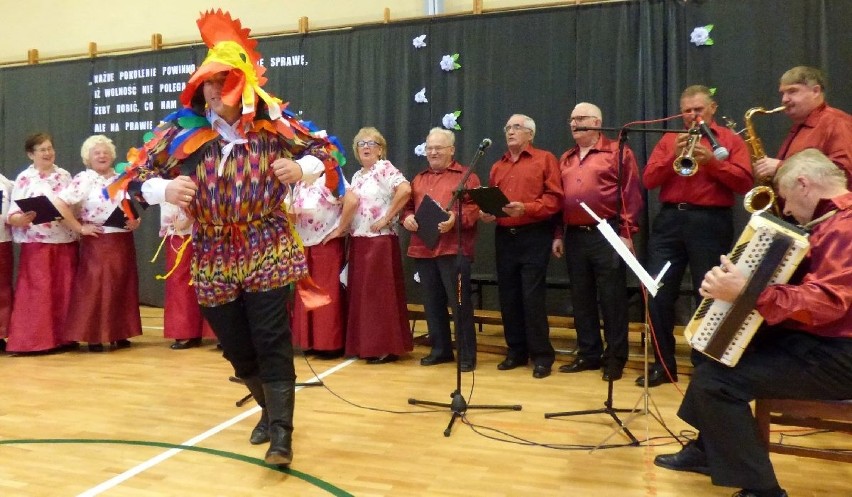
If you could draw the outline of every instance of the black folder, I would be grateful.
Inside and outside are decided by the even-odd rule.
[[[480,188],[469,189],[465,191],[483,212],[499,217],[506,217],[509,215],[502,210],[509,202],[503,192],[497,187],[478,187]]]
[[[120,204],[104,222],[103,226],[125,229],[126,224],[129,220],[122,209]],[[133,219],[138,218],[138,214],[131,201],[127,202],[133,215]]]
[[[16,203],[23,213],[33,211],[37,214],[31,224],[36,225],[61,220],[62,216],[47,196],[42,195],[33,197],[15,200]]]
[[[423,199],[415,214],[415,219],[418,225],[417,235],[429,249],[433,249],[437,244],[441,234],[438,228],[438,224],[449,219],[450,216],[433,198],[426,194]]]

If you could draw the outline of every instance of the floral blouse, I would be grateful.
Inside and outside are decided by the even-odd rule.
[[[31,165],[17,176],[12,193],[12,200],[34,197],[44,195],[54,199],[71,181],[71,174],[54,164],[52,171],[46,174],[41,173],[32,165]],[[24,228],[12,227],[13,239],[15,243],[69,243],[78,240],[77,234],[59,221],[35,225],[30,225]],[[10,214],[22,211],[14,202],[9,211]]]
[[[11,226],[6,223],[11,203],[11,198],[13,183],[0,173],[0,195],[2,195],[2,204],[0,204],[0,243],[11,242],[12,239]]]
[[[182,236],[190,235],[192,232],[192,226],[191,224],[182,230],[175,229],[175,225],[176,221],[188,219],[186,215],[182,209],[175,205],[167,202],[160,203],[160,225],[159,236],[162,237],[175,235]]]
[[[374,236],[397,234],[399,230],[398,216],[387,226],[376,232],[370,231],[370,226],[377,222],[390,208],[396,187],[407,181],[402,173],[390,162],[386,160],[379,160],[369,170],[361,169],[354,174],[351,183],[352,190],[358,195],[359,201],[352,223],[351,236],[375,237]]]
[[[92,170],[88,169],[77,174],[69,185],[57,197],[71,206],[79,206],[78,218],[82,223],[101,226],[120,204],[111,200],[104,193],[104,188],[115,180],[118,176],[105,177]],[[103,225],[104,233],[121,233],[129,230]]]
[[[301,181],[294,186],[291,207],[292,212],[296,215],[296,228],[302,240],[304,246],[308,247],[318,245],[330,233],[338,227],[342,210],[342,198],[338,198],[333,195],[330,189],[325,186],[325,180],[321,175],[311,184],[306,184]],[[346,187],[350,188],[347,182]]]

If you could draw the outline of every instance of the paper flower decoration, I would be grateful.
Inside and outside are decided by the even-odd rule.
[[[412,43],[414,47],[419,49],[420,48],[426,47],[426,44],[425,40],[427,35],[425,34],[413,38]]]
[[[457,62],[460,54],[456,53],[452,55],[444,55],[440,62],[440,66],[442,70],[449,72],[459,68],[462,66]]]
[[[717,91],[717,88],[713,87],[714,88],[709,88],[709,91],[711,96],[715,96]]]
[[[420,90],[420,91],[416,93],[414,97],[414,101],[418,103],[428,103],[428,100],[426,96],[426,89],[425,87]]]
[[[461,126],[458,124],[457,120],[461,113],[460,109],[455,111],[455,112],[444,115],[442,119],[442,124],[446,129],[450,129],[461,130]]]
[[[709,33],[713,29],[714,25],[712,24],[708,24],[710,25],[695,27],[690,35],[690,42],[698,46],[709,46],[714,44],[714,40],[710,38]]]
[[[426,156],[426,143],[424,142],[415,147],[414,151],[415,155],[420,156]]]

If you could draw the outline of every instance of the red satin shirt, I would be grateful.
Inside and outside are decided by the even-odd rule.
[[[493,166],[490,173],[489,186],[498,186],[510,202],[518,201],[524,203],[525,215],[517,217],[497,217],[497,225],[507,227],[525,225],[548,220],[561,209],[562,201],[562,186],[557,158],[550,152],[535,148],[529,143],[514,163],[508,150]]]
[[[824,104],[810,113],[804,122],[794,125],[779,150],[778,158],[782,160],[787,158],[800,151],[810,148],[815,148],[821,151],[833,162],[846,171],[848,178],[852,178],[852,115]]]

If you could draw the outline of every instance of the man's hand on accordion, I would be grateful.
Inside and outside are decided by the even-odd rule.
[[[721,255],[721,265],[716,266],[706,273],[703,281],[699,290],[700,295],[705,298],[710,298],[727,302],[734,302],[742,292],[746,285],[747,279],[730,260],[726,255]]]

